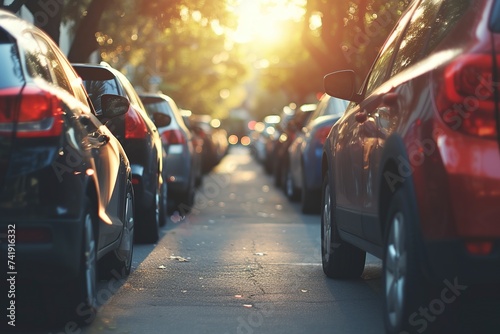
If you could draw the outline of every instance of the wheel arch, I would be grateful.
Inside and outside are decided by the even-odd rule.
[[[412,171],[407,169],[409,160],[408,156],[403,138],[398,135],[393,135],[386,140],[385,146],[380,163],[380,173],[378,177],[379,181],[379,196],[378,211],[379,223],[381,227],[382,237],[386,236],[387,228],[386,224],[389,207],[394,195],[400,188],[404,187],[408,193],[412,196],[416,205],[415,190],[412,174]]]

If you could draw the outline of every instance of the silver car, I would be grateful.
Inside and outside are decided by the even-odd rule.
[[[152,115],[156,112],[162,113],[170,116],[172,120],[168,126],[158,127],[164,148],[167,155],[165,172],[164,176],[167,181],[168,187],[168,206],[171,213],[177,210],[182,214],[188,213],[194,202],[196,176],[200,167],[194,158],[193,137],[191,133],[185,124],[180,110],[172,98],[163,94],[149,94],[141,93],[140,97],[149,115],[154,119]]]

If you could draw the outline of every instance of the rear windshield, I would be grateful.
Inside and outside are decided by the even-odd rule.
[[[0,78],[0,89],[10,87],[23,85],[25,80],[22,73],[21,66],[17,49],[15,44],[11,43],[2,43],[0,40],[0,64],[2,64],[2,68]]]
[[[105,80],[101,81],[97,80],[83,80],[84,86],[90,98],[92,103],[97,111],[102,110],[100,97],[104,94],[109,94],[120,95],[116,80],[112,79],[110,80]]]
[[[172,116],[172,113],[169,104],[165,101],[160,101],[156,102],[150,101],[144,101],[143,99],[143,103],[146,109],[146,110],[150,115],[154,113],[154,112],[158,112]]]

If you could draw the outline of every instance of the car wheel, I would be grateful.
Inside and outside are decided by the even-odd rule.
[[[166,181],[164,181],[161,187],[160,194],[160,198],[159,219],[159,226],[165,226],[167,223],[168,202],[168,193],[167,186],[168,188]]]
[[[300,196],[300,191],[295,185],[294,180],[293,182],[292,172],[290,168],[286,168],[285,187],[285,193],[289,200],[294,201],[294,202],[299,200]]]
[[[128,276],[131,270],[133,254],[134,230],[134,197],[132,184],[128,181],[124,208],[123,223],[124,224],[120,244],[118,248],[108,254],[99,262],[100,276],[103,278],[108,279],[112,277],[121,278]]]
[[[386,328],[388,333],[399,333],[403,331],[414,332],[420,327],[411,324],[411,314],[417,312],[420,306],[424,305],[425,297],[429,290],[429,286],[420,269],[420,262],[417,250],[419,249],[415,233],[411,233],[416,225],[414,220],[416,216],[411,204],[411,200],[405,195],[405,191],[402,187],[395,194],[391,202],[386,221],[387,230],[383,261],[384,312]]]
[[[356,278],[360,277],[364,269],[366,253],[360,249],[342,240],[339,235],[336,223],[334,190],[331,187],[328,175],[324,180],[322,189],[323,189],[321,217],[321,240],[322,262],[323,270],[326,275],[331,278]]]
[[[91,323],[95,318],[97,311],[97,246],[94,231],[94,225],[97,218],[89,200],[87,199],[85,213],[83,219],[83,231],[81,253],[81,258],[80,271],[74,285],[68,285],[76,287],[69,295],[73,294],[73,298],[70,298],[70,304],[62,307],[63,312],[76,312],[76,314],[70,314],[70,317],[74,319],[79,325],[86,325]]]

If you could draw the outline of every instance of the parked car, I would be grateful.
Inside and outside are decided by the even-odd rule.
[[[202,163],[204,146],[204,141],[203,139],[196,130],[191,123],[190,118],[193,114],[191,110],[180,109],[182,117],[186,126],[189,130],[193,138],[192,138],[194,157],[193,155],[194,165],[197,165],[195,176],[195,186],[198,187],[201,185],[203,177]]]
[[[34,304],[40,319],[50,322],[73,320],[80,324],[88,324],[94,319],[97,307],[96,278],[98,260],[100,273],[107,277],[114,269],[122,278],[130,273],[133,253],[134,219],[134,198],[131,169],[127,156],[119,142],[101,121],[111,120],[127,112],[129,101],[117,95],[103,95],[100,99],[102,106],[101,114],[97,115],[78,77],[60,50],[44,32],[11,14],[0,10],[0,60],[3,64],[0,82],[0,257],[18,286],[17,291],[2,296],[2,301],[9,300],[19,308],[27,304]],[[34,320],[20,309],[14,324],[22,326]],[[0,286],[4,286],[6,270],[2,270]],[[31,286],[36,287],[32,293],[25,293]]]
[[[269,115],[264,118],[263,122],[258,122],[256,125],[254,130],[251,135],[252,140],[251,144],[251,148],[254,156],[257,161],[262,164],[266,173],[269,174],[272,172],[270,160],[268,156],[268,152],[267,147],[268,143],[271,139],[272,135],[276,132],[276,126],[280,121],[281,119],[279,115]]]
[[[130,102],[130,108],[124,116],[110,120],[107,125],[122,144],[131,163],[134,191],[136,198],[136,239],[141,242],[152,243],[157,241],[159,237],[159,227],[166,222],[167,200],[167,186],[162,177],[162,173],[164,161],[162,143],[156,126],[145,111],[144,107],[135,90],[126,77],[119,71],[104,63],[102,64],[73,64],[74,69],[80,76],[93,104],[98,112],[101,110],[100,97],[104,94],[116,94],[127,98]],[[158,117],[157,126],[164,126],[169,123],[170,119],[162,117],[160,113]]]
[[[273,174],[275,186],[282,188],[284,192],[286,184],[285,181],[287,174],[289,162],[288,159],[288,149],[293,141],[304,125],[308,120],[317,106],[316,104],[304,104],[295,111],[292,116],[288,118],[284,115],[280,118],[282,119],[281,126],[282,131],[275,141],[273,149],[273,153],[269,155],[273,162]]]
[[[181,114],[180,110],[174,100],[165,94],[149,94],[141,93],[140,97],[146,109],[149,114],[160,113],[170,116],[172,120],[168,126],[157,126],[167,155],[166,164],[168,166],[165,177],[168,184],[169,212],[173,212],[177,210],[182,213],[188,212],[193,205],[196,188],[196,178],[199,174],[200,166],[195,154],[193,143],[193,136],[185,124]]]
[[[221,161],[223,157],[227,154],[229,146],[227,138],[227,133],[224,129],[220,128],[220,124],[209,115],[205,115],[193,114],[190,118],[191,125],[194,130],[204,141],[204,149],[202,159],[202,169],[203,173],[207,173]]]
[[[449,289],[496,283],[500,280],[499,226],[500,204],[499,99],[497,80],[499,71],[500,33],[500,1],[478,0],[456,0],[433,1],[424,0],[413,2],[402,16],[379,53],[361,89],[356,88],[355,72],[348,70],[331,73],[325,79],[326,92],[330,95],[353,101],[341,119],[336,123],[326,141],[323,160],[322,245],[323,271],[332,278],[358,278],[363,271],[366,251],[383,259],[384,318],[388,333],[422,332],[434,324],[417,312],[429,304],[432,318],[451,302]]]
[[[288,166],[285,177],[285,192],[288,198],[292,200],[300,200],[301,204],[301,209],[303,213],[320,213],[321,204],[321,188],[322,184],[321,165],[324,144],[327,136],[335,122],[341,117],[347,107],[348,101],[330,97],[329,95],[324,94],[319,103],[317,109],[312,114],[297,135],[288,149]]]

